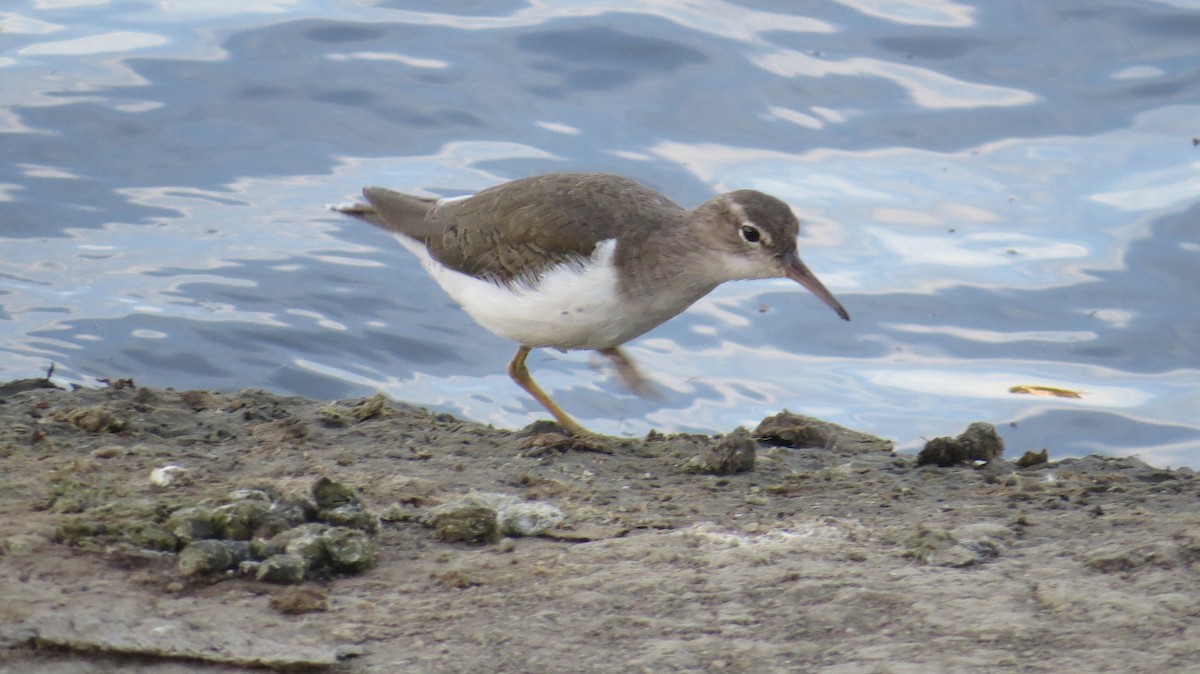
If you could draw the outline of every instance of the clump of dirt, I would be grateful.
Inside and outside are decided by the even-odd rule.
[[[329,403],[250,390],[229,393],[148,389],[122,379],[103,389],[63,391],[29,380],[0,386],[0,660],[13,671],[75,672],[86,666],[166,674],[183,671],[231,672],[246,667],[331,669],[338,672],[562,670],[589,671],[1014,671],[1188,670],[1200,656],[1200,596],[1194,592],[1200,552],[1200,488],[1191,470],[1159,470],[1131,458],[1086,457],[1050,463],[1036,453],[1016,465],[991,448],[919,464],[881,439],[784,411],[747,433],[577,440],[542,422],[518,431],[492,429],[380,397]]]
[[[987,462],[1000,458],[1004,451],[1004,444],[992,424],[984,422],[974,422],[956,438],[940,437],[929,440],[917,457],[917,465],[922,466],[932,464],[945,467],[976,461]]]

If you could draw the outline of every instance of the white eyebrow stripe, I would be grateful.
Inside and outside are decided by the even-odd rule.
[[[742,226],[748,226],[752,227],[760,232],[761,239],[761,243],[765,245],[770,243],[770,238],[766,231],[759,225],[749,218],[742,205],[732,198],[728,198],[727,202],[731,210],[740,221]]]

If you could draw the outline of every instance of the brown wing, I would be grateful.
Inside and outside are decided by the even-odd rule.
[[[485,190],[470,198],[446,203],[432,210],[425,221],[442,234],[424,239],[433,257],[451,268],[477,277],[497,280],[505,283],[535,279],[548,268],[567,262],[580,261],[591,255],[598,244],[632,228],[645,227],[661,221],[663,211],[680,212],[679,207],[658,193],[630,179],[608,174],[566,174],[558,173],[521,179]]]

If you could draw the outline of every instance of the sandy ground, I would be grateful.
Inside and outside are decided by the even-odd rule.
[[[1005,460],[949,467],[923,466],[868,439],[824,434],[814,447],[775,446],[760,439],[675,436],[580,444],[538,427],[516,432],[492,429],[379,398],[327,403],[252,391],[224,394],[147,389],[120,382],[101,390],[28,389],[29,382],[0,390],[0,672],[224,672],[264,666],[342,672],[1200,672],[1200,502],[1193,472],[1157,470],[1135,460],[1092,457],[1021,468]],[[324,531],[340,521],[373,546],[367,568],[311,567],[307,579],[291,584],[258,581],[255,560],[228,571],[183,575],[179,551],[192,537],[177,526],[183,509],[262,497]],[[539,536],[497,532],[497,519],[510,505],[546,515]],[[351,487],[324,512],[311,489],[322,476],[327,486]],[[256,524],[240,537],[264,539],[296,523]],[[804,444],[808,426],[796,421],[791,444]]]

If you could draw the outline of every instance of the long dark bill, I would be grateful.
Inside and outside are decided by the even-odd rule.
[[[792,252],[781,259],[783,271],[786,277],[799,283],[832,309],[844,320],[850,321],[849,313],[834,296],[806,266],[799,258],[796,253]]]

